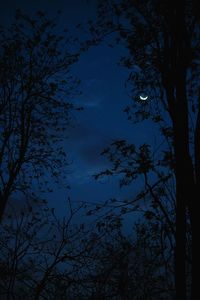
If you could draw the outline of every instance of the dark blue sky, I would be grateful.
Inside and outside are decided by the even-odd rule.
[[[110,180],[106,179],[100,182],[96,182],[91,175],[104,169],[108,164],[105,158],[100,156],[100,152],[113,141],[116,139],[126,139],[136,144],[145,143],[155,143],[155,134],[153,134],[153,127],[149,126],[144,122],[143,124],[133,125],[128,121],[123,109],[130,101],[128,96],[124,87],[124,82],[128,74],[127,70],[117,65],[117,62],[125,50],[119,47],[110,48],[104,44],[90,49],[90,50],[82,55],[80,60],[73,68],[74,74],[81,79],[81,84],[82,96],[78,96],[75,101],[83,106],[84,110],[76,115],[73,126],[69,131],[69,138],[65,143],[65,147],[72,163],[69,168],[69,184],[72,186],[70,191],[63,190],[61,187],[56,187],[55,192],[48,196],[51,205],[56,207],[61,212],[63,204],[69,194],[74,201],[90,201],[94,202],[103,201],[111,197],[132,197],[137,189],[136,185],[120,191],[117,178]],[[70,0],[66,1],[58,0],[36,0],[32,1],[8,0],[0,3],[0,14],[2,23],[8,24],[13,20],[13,16],[16,8],[20,8],[27,13],[31,14],[40,9],[47,11],[52,16],[59,8],[62,13],[60,21],[60,27],[67,27],[73,31],[74,26],[78,23],[86,22],[88,18],[95,18],[95,1],[79,0]]]

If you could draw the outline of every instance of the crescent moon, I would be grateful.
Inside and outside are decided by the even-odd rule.
[[[144,101],[148,99],[148,96],[142,97],[144,96],[139,95],[141,96],[139,96],[140,100]]]

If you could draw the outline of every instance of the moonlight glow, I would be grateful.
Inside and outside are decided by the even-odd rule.
[[[145,101],[148,99],[148,96],[145,96],[145,97],[141,95],[139,96],[140,100]]]

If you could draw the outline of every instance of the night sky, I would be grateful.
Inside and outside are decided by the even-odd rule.
[[[124,83],[128,75],[128,71],[117,64],[121,55],[125,53],[124,49],[120,47],[109,48],[106,43],[91,48],[83,54],[78,62],[73,68],[73,73],[81,79],[80,89],[83,95],[74,98],[75,103],[84,107],[84,110],[75,114],[72,121],[72,125],[69,129],[69,138],[64,145],[69,157],[70,161],[68,180],[71,189],[67,190],[57,186],[52,194],[47,195],[50,205],[55,207],[58,212],[62,212],[63,203],[66,201],[67,195],[71,197],[72,201],[80,201],[99,202],[114,197],[120,198],[128,197],[132,197],[138,189],[137,184],[120,190],[117,178],[107,179],[103,179],[98,182],[91,176],[108,167],[108,162],[104,157],[100,156],[101,151],[116,139],[125,139],[136,144],[149,143],[153,144],[156,143],[156,135],[153,128],[145,121],[140,124],[134,125],[129,122],[126,115],[123,110],[131,101],[124,86]],[[71,33],[75,34],[74,28],[77,23],[86,23],[89,17],[95,19],[96,5],[95,1],[73,0],[64,1],[60,0],[36,0],[32,1],[8,0],[0,3],[0,11],[1,23],[9,25],[12,21],[16,7],[27,13],[32,14],[41,9],[47,12],[51,17],[59,8],[62,12],[59,25],[62,28],[66,27],[70,29]]]

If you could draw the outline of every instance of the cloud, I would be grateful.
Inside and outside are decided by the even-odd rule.
[[[100,137],[100,140],[97,140],[93,142],[83,146],[80,150],[80,155],[81,157],[88,165],[93,166],[105,165],[105,158],[99,154],[103,151],[103,150],[110,142],[110,140],[108,139],[104,139]]]
[[[101,98],[98,98],[96,97],[88,101],[83,104],[83,107],[90,108],[100,108],[101,104]]]
[[[89,125],[82,122],[81,123],[77,123],[76,125],[71,128],[70,127],[69,137],[70,141],[74,142],[74,140],[79,141],[84,140],[96,135],[96,131],[94,127],[90,126]]]

